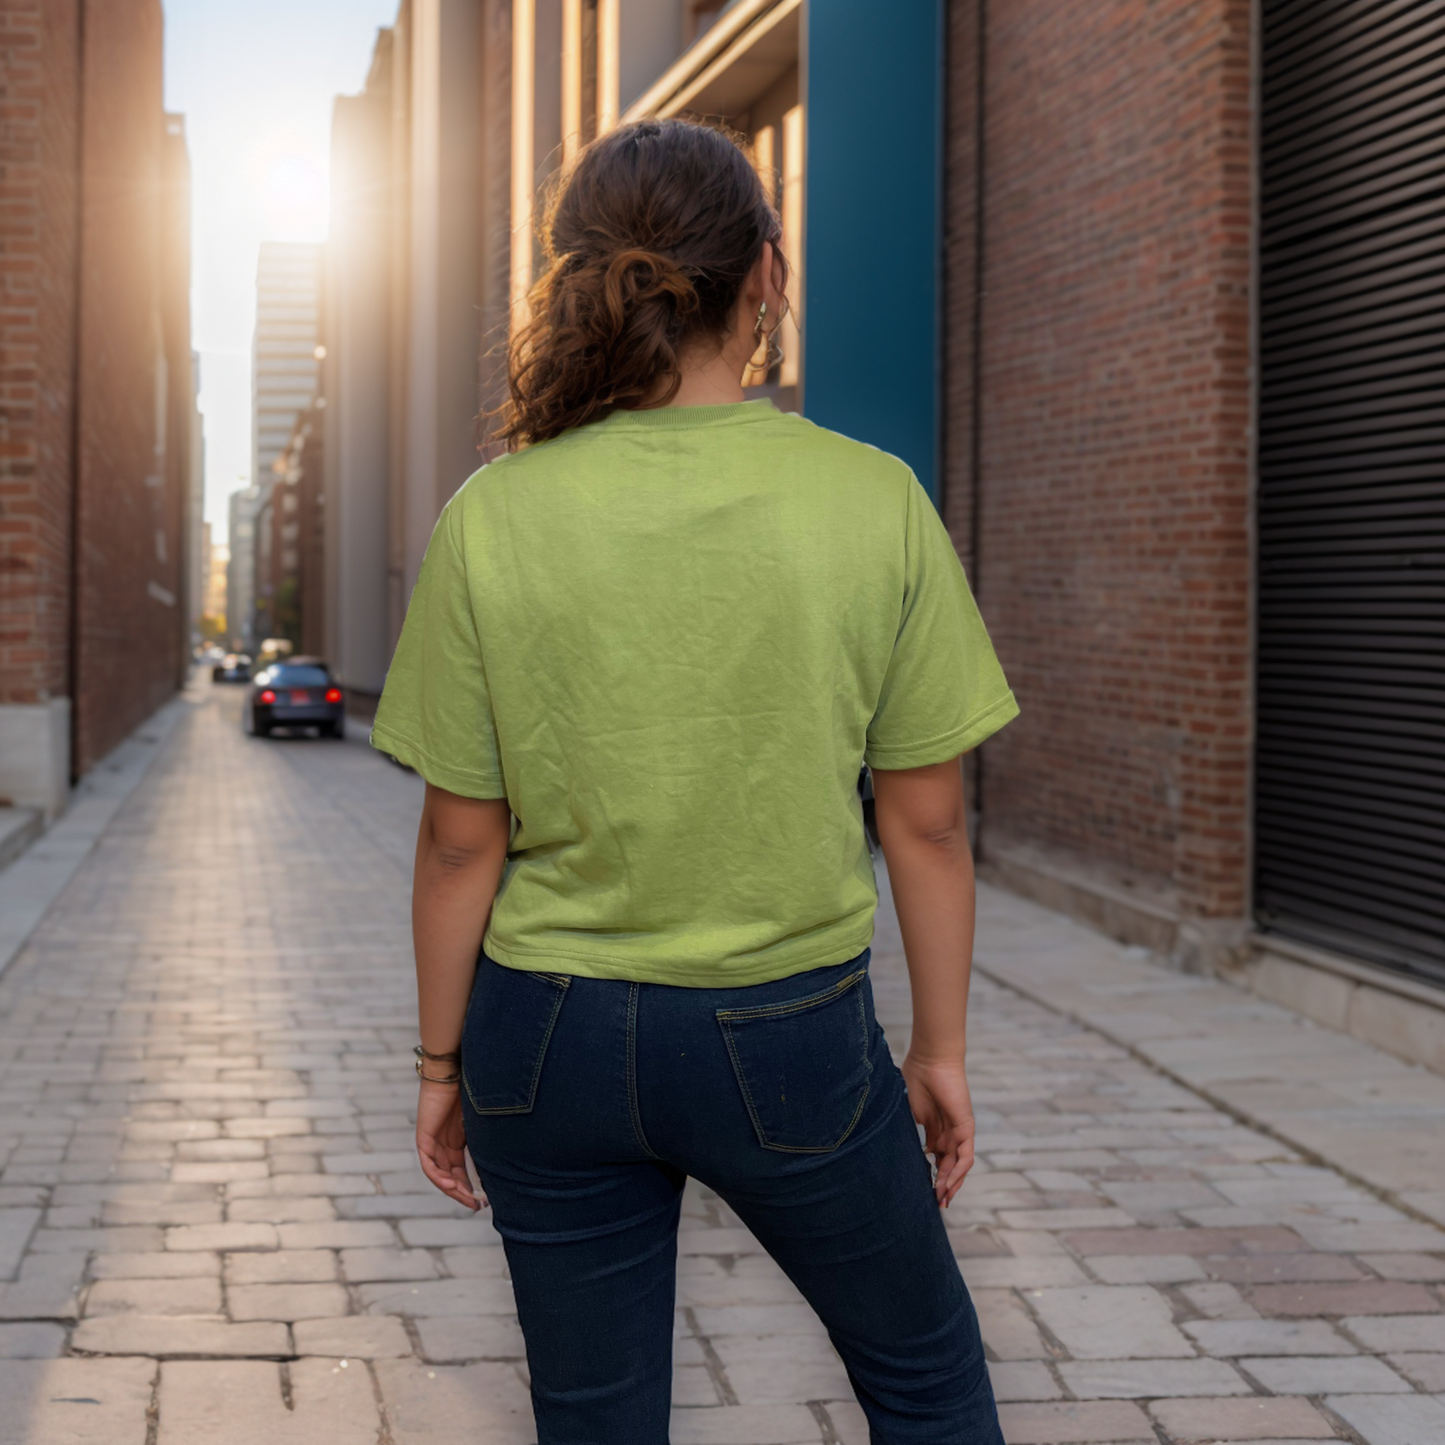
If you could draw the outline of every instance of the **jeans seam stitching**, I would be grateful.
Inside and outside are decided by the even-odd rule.
[[[716,1011],[719,1021],[742,1021],[761,1018],[784,1017],[791,1013],[824,1004],[841,995],[865,977],[867,971],[863,968],[828,989],[800,1000],[791,1000],[785,1003],[748,1009]]]
[[[660,1159],[647,1140],[641,1123],[637,1084],[636,1057],[636,1016],[640,985],[633,981],[629,987],[626,1036],[627,1042],[626,1072],[629,1110],[635,1135],[643,1150],[654,1159]]]
[[[825,1154],[835,1152],[850,1136],[856,1127],[862,1115],[871,1091],[871,1078],[864,1090],[854,1115],[845,1131],[833,1144],[826,1146],[788,1146],[764,1142],[763,1147],[772,1151],[805,1154]]]
[[[744,1098],[746,1108],[761,1146],[766,1149],[776,1147],[769,1144],[750,1091],[736,1049],[730,1025],[730,1020],[720,1010],[718,1020],[724,1034],[725,1044],[733,1066],[734,1074]]]

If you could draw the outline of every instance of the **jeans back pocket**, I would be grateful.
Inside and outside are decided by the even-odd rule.
[[[838,1148],[857,1125],[868,1095],[872,1069],[869,1053],[870,1032],[865,995],[867,972],[862,967],[828,989],[793,1000],[750,1008],[717,1010],[717,1017],[753,1125],[762,1147],[785,1152],[822,1153]]]
[[[566,976],[504,967],[483,956],[479,961],[477,975],[467,1012],[462,1041],[462,1081],[472,1108],[481,1115],[520,1114],[532,1111],[548,1045],[571,981]]]

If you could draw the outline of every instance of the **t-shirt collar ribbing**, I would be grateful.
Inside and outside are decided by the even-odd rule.
[[[602,424],[610,429],[670,430],[742,424],[780,415],[770,399],[765,397],[736,403],[663,407],[644,409],[619,409],[607,417]]]

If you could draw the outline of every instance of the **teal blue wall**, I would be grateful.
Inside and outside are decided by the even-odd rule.
[[[804,412],[819,424],[855,437],[905,459],[937,502],[939,474],[943,28],[942,0],[805,0],[807,117]]]

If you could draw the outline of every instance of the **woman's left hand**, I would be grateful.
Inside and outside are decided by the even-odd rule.
[[[474,1193],[468,1177],[465,1156],[466,1145],[459,1086],[441,1085],[422,1081],[420,1087],[417,1114],[416,1144],[420,1162],[427,1179],[440,1191],[472,1211],[477,1211],[487,1203],[486,1196]]]
[[[925,1149],[934,1156],[936,1169],[935,1192],[940,1207],[949,1207],[974,1163],[975,1143],[975,1123],[963,1058],[938,1062],[921,1061],[910,1050],[901,1067],[913,1116],[925,1133]]]

